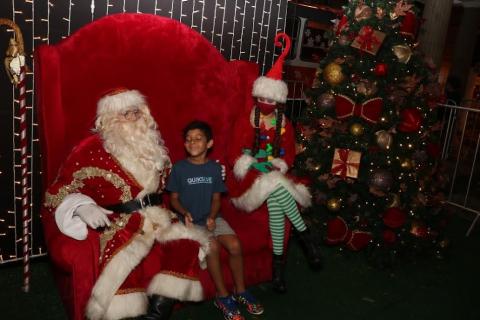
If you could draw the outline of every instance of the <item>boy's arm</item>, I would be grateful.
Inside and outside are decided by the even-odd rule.
[[[211,205],[210,212],[207,218],[207,224],[206,222],[207,228],[208,230],[212,231],[216,228],[215,220],[220,210],[221,202],[221,193],[217,192],[214,192],[212,196],[212,200]]]
[[[193,219],[190,213],[181,204],[179,198],[179,193],[177,192],[171,192],[171,196],[170,201],[172,206],[175,210],[176,211],[181,214],[185,217],[185,223],[188,227],[193,225]]]

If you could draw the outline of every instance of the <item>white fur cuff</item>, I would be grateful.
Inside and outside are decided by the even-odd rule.
[[[286,162],[282,159],[278,158],[273,158],[275,159],[270,160],[273,166],[279,169],[281,173],[286,173],[288,170],[288,166]]]
[[[199,301],[203,300],[203,290],[199,280],[181,278],[171,274],[163,273],[158,273],[152,280],[149,285],[147,292],[149,295],[156,294],[170,298],[175,299],[182,301]]]
[[[257,160],[253,157],[249,155],[245,154],[242,154],[236,161],[233,170],[234,174],[237,179],[243,179],[247,173],[249,169],[252,164],[257,162]]]

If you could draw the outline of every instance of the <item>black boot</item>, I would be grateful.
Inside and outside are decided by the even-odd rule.
[[[320,252],[318,243],[314,240],[311,233],[308,227],[306,230],[297,233],[302,247],[307,258],[308,262],[312,269],[317,270],[321,269],[323,265],[321,253]]]
[[[273,288],[276,292],[281,293],[285,293],[286,291],[286,286],[284,278],[284,274],[285,262],[283,255],[275,255],[274,253],[273,257],[272,270],[272,282]]]
[[[176,301],[176,300],[162,296],[154,294],[155,295],[149,296],[149,303],[147,313],[139,318],[142,320],[165,320],[169,319]]]

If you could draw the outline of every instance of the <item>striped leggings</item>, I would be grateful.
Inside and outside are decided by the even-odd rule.
[[[295,201],[291,194],[282,186],[279,186],[271,193],[267,199],[267,206],[269,213],[269,222],[270,232],[272,237],[273,249],[275,255],[283,255],[283,246],[285,231],[285,214],[296,229],[300,232],[305,231],[306,226],[300,214]]]

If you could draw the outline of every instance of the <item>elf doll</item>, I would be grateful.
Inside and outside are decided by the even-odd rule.
[[[290,122],[284,115],[284,105],[287,99],[288,89],[286,83],[282,81],[282,72],[283,62],[290,49],[290,38],[284,33],[278,33],[275,38],[275,46],[282,46],[280,39],[285,41],[285,48],[281,55],[267,75],[257,78],[254,83],[252,94],[254,98],[254,104],[248,115],[238,120],[235,127],[232,142],[229,149],[228,159],[233,168],[234,178],[230,183],[229,191],[234,205],[239,209],[250,212],[265,205],[269,214],[269,225],[273,246],[272,283],[275,290],[282,293],[286,291],[284,276],[284,269],[285,261],[284,252],[285,218],[288,218],[296,230],[309,262],[312,267],[319,268],[321,264],[321,258],[318,249],[312,241],[311,236],[297,207],[297,203],[304,207],[311,206],[311,195],[306,186],[287,174],[293,163],[295,155],[295,137],[294,130]]]

